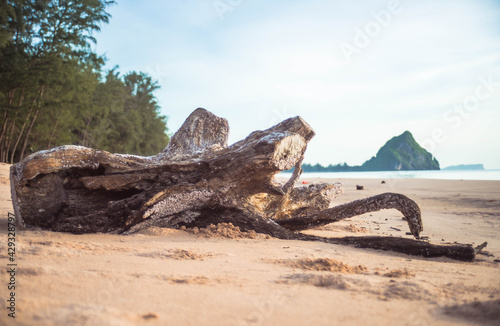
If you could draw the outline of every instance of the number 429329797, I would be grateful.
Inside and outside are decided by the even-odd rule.
[[[9,212],[8,215],[8,254],[10,262],[15,262],[15,234],[16,228],[15,219],[15,215]]]

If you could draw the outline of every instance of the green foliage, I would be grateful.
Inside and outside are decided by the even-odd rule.
[[[90,44],[96,40],[91,33],[100,30],[100,25],[108,22],[110,17],[105,9],[115,1],[95,0],[77,0],[73,1],[53,0],[0,0],[0,161],[12,163],[21,159],[33,152],[65,144],[81,145],[116,152],[144,155],[152,155],[162,150],[168,142],[166,117],[160,115],[154,92],[160,87],[150,77],[142,73],[131,72],[122,76],[114,69],[106,73],[102,70],[104,59],[91,51]]]
[[[9,21],[15,18],[16,15],[14,7],[6,0],[0,0],[0,26],[3,26],[0,30],[0,47],[4,46],[10,41],[12,36],[9,27]]]
[[[362,165],[362,169],[366,171],[383,171],[406,170],[438,170],[440,169],[438,161],[428,152],[417,143],[409,131],[405,131],[404,133],[388,141],[378,152],[376,156],[367,161]]]
[[[136,153],[145,155],[149,155],[157,153],[164,149],[168,141],[166,125],[166,118],[158,114],[159,108],[153,95],[154,91],[160,87],[148,76],[143,73],[132,72],[123,77],[123,88],[121,110],[110,111],[109,119],[114,122],[115,127],[107,136],[102,144],[102,148],[113,152],[128,153]]]
[[[349,172],[358,171],[360,167],[354,166],[350,166],[346,163],[334,165],[331,164],[325,167],[319,164],[313,165],[305,163],[306,164],[302,164],[301,168],[302,168],[304,172]]]

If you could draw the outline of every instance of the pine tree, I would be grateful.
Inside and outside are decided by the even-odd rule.
[[[12,163],[22,159],[30,153],[64,144],[75,144],[118,152],[141,154],[152,154],[162,150],[168,141],[165,117],[159,114],[159,108],[153,93],[160,87],[148,75],[133,72],[123,77],[114,69],[106,73],[102,71],[106,59],[92,52],[90,44],[96,41],[92,34],[100,29],[100,25],[108,22],[110,17],[105,9],[115,1],[95,0],[19,0],[9,1],[1,0],[0,8],[0,161]]]

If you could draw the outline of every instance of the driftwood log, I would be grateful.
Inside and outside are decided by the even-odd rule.
[[[228,121],[200,108],[190,115],[162,152],[151,157],[115,154],[78,146],[64,146],[36,153],[11,167],[11,191],[16,218],[20,227],[76,233],[108,232],[128,234],[150,226],[177,228],[184,227],[205,227],[211,224],[231,223],[244,231],[252,230],[282,239],[318,241],[401,252],[428,257],[443,256],[464,260],[474,259],[476,251],[469,245],[442,246],[418,240],[422,227],[420,208],[414,201],[401,194],[387,193],[330,208],[330,201],[342,192],[342,184],[315,184],[299,188],[294,186],[302,171],[301,166],[307,144],[315,134],[311,127],[300,117],[290,118],[267,130],[253,132],[247,138],[227,147],[229,128]],[[327,238],[304,234],[299,232],[365,213],[383,209],[397,209],[403,214],[413,235],[417,240],[391,237],[361,237]],[[294,171],[289,181],[283,184],[274,179],[276,174],[294,167]]]

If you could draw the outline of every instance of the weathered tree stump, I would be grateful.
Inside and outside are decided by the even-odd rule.
[[[247,138],[227,147],[229,128],[227,121],[199,107],[192,113],[173,137],[163,152],[151,157],[115,154],[78,146],[64,146],[34,154],[11,167],[11,192],[18,225],[23,227],[75,233],[108,232],[128,234],[153,225],[172,228],[189,227],[202,227],[223,222],[231,223],[244,231],[252,230],[282,239],[312,240],[397,251],[429,257],[442,256],[466,260],[474,259],[475,253],[471,245],[439,246],[416,240],[387,237],[366,237],[326,238],[308,235],[296,231],[309,229],[368,212],[391,208],[397,209],[405,216],[412,234],[418,239],[422,228],[420,209],[414,201],[403,195],[388,193],[329,208],[331,200],[343,192],[341,184],[315,184],[299,188],[293,187],[301,172],[301,165],[308,142],[315,134],[311,127],[300,117],[290,118],[267,130],[253,132]],[[284,185],[274,179],[276,173],[296,167],[289,181]]]

